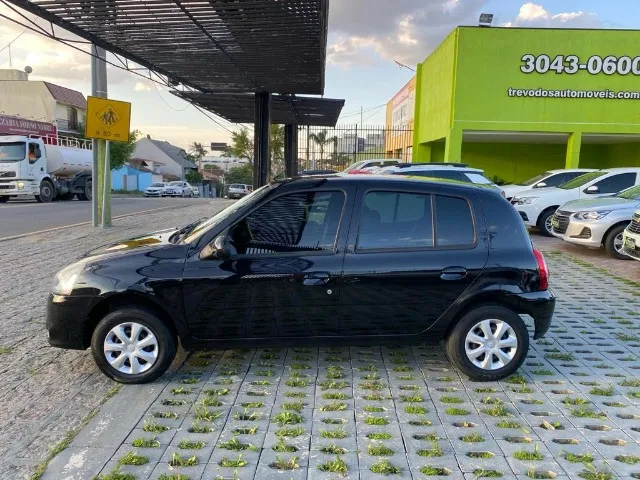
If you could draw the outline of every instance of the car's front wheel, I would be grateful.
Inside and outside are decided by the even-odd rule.
[[[527,328],[520,316],[511,310],[501,306],[486,305],[472,310],[461,318],[445,340],[445,346],[448,357],[456,367],[473,380],[486,381],[496,381],[511,375],[520,367],[526,357],[529,346],[529,336]]]
[[[623,251],[623,233],[627,225],[619,225],[611,230],[607,235],[604,240],[604,247],[608,254],[614,258],[621,260],[632,260],[632,258],[626,255]]]
[[[91,344],[93,357],[99,368],[109,377],[121,383],[134,384],[150,382],[165,372],[172,362],[176,352],[176,339],[164,322],[148,310],[138,307],[126,307],[110,312],[100,321],[93,332]]]

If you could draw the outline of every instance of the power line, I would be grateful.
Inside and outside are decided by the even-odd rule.
[[[227,127],[223,125],[217,121],[212,117],[204,110],[194,104],[192,104],[195,108],[217,125],[219,126],[231,134],[235,133],[227,128]]]
[[[10,48],[11,44],[13,43],[20,38],[23,34],[27,32],[27,29],[26,29],[23,31],[18,35],[15,38],[2,48],[1,47],[0,52],[4,51],[5,49]]]
[[[386,104],[387,103],[383,104],[368,108],[369,109],[360,110],[351,113],[343,114],[340,115],[340,118],[348,117],[357,115],[361,115],[361,113],[366,113],[375,109],[378,109],[382,107],[388,105]]]
[[[187,102],[187,104],[184,108],[178,109],[168,104],[167,102],[162,96],[155,82],[151,81],[154,87],[156,92],[164,104],[171,109],[178,112],[184,111],[192,105],[191,103]]]

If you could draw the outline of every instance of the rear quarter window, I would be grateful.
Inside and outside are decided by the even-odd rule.
[[[469,247],[475,245],[476,238],[475,225],[471,208],[467,200],[463,199],[464,198],[435,195],[435,202],[436,247]]]

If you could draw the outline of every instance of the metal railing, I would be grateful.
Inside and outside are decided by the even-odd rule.
[[[406,126],[379,126],[354,124],[356,125],[338,125],[334,128],[318,127],[300,127],[298,133],[298,171],[309,170],[324,170],[329,169],[339,171],[343,170],[351,164],[362,160],[379,159],[396,159],[400,162],[411,162],[413,128]]]
[[[92,150],[92,141],[87,139],[79,139],[74,137],[57,135],[29,135],[30,138],[41,138],[45,144],[50,145],[55,145],[59,146]]]

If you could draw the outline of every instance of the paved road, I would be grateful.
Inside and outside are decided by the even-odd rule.
[[[12,201],[6,204],[0,204],[0,239],[68,225],[91,221],[91,203],[74,200],[67,202],[55,202],[48,204],[40,204],[33,201]],[[112,199],[112,216],[116,216],[158,209],[162,208],[211,203],[212,199],[149,198],[131,197],[117,197]]]

